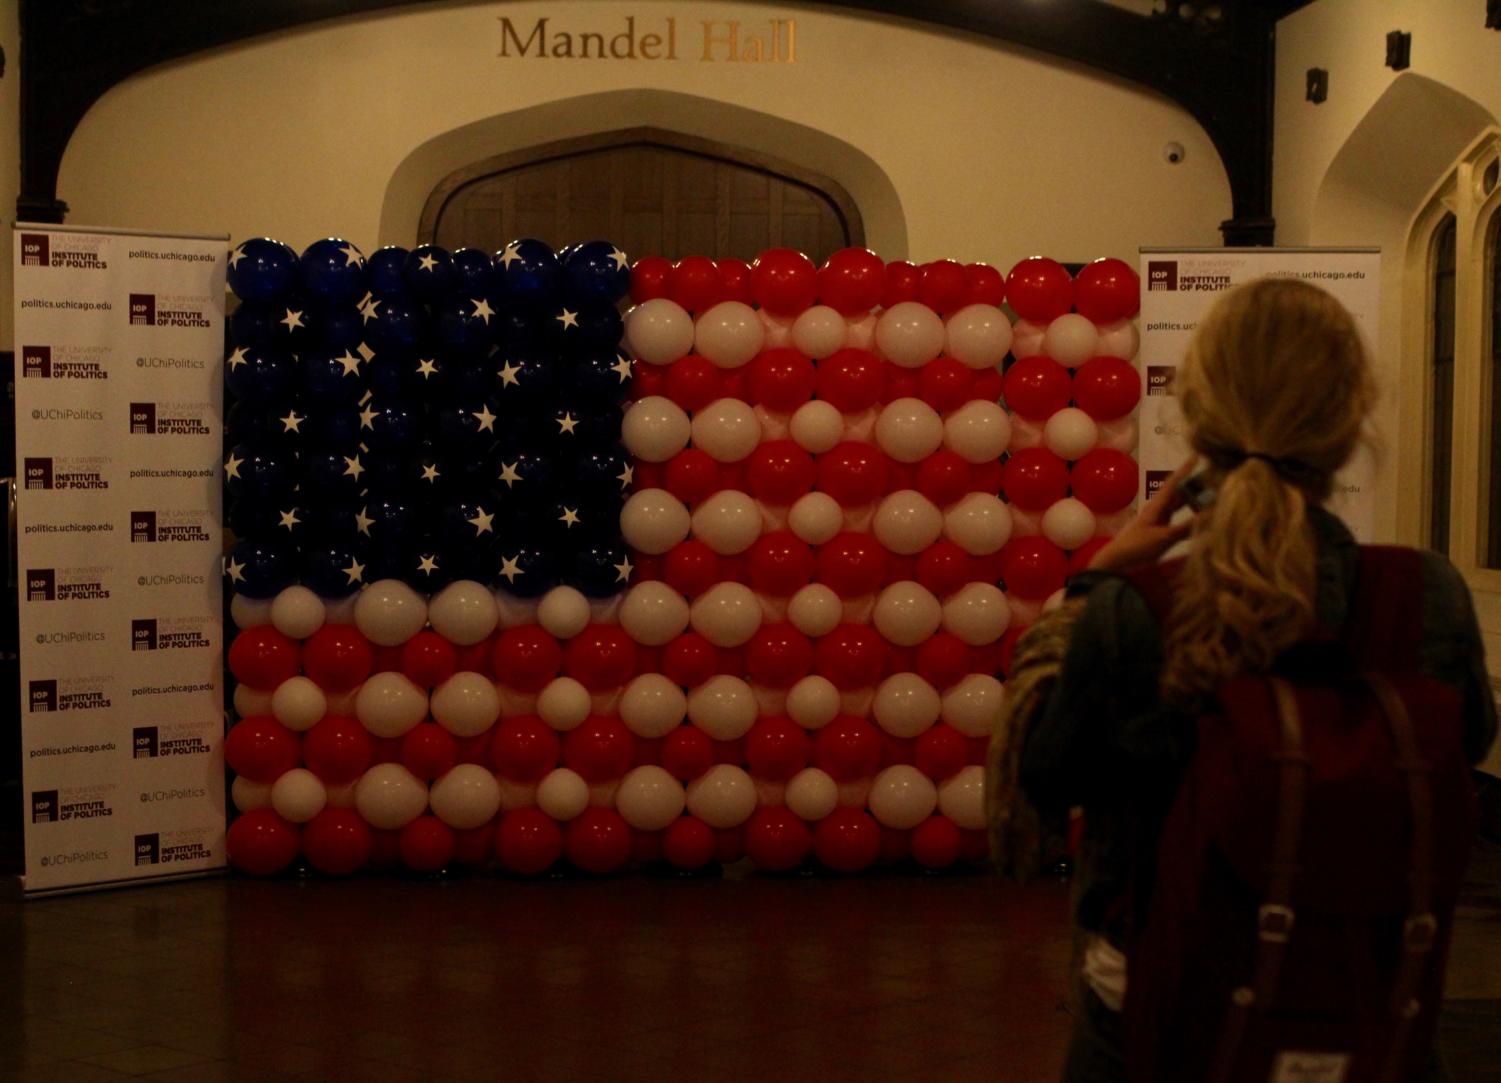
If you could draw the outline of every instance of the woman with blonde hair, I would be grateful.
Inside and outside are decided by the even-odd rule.
[[[1193,456],[1069,585],[1066,608],[1039,624],[1018,648],[1016,668],[1027,669],[1030,649],[1071,621],[1059,675],[1039,702],[1020,753],[1020,781],[1028,797],[1044,813],[1082,807],[1085,821],[1075,880],[1074,917],[1079,937],[1079,995],[1065,1075],[1067,1081],[1125,1080],[1120,1014],[1127,987],[1126,954],[1141,900],[1151,896],[1155,847],[1194,750],[1194,724],[1226,681],[1242,674],[1267,674],[1319,628],[1344,629],[1354,599],[1362,552],[1343,523],[1325,508],[1337,473],[1361,443],[1375,395],[1368,360],[1351,317],[1329,294],[1295,279],[1262,279],[1229,292],[1207,315],[1195,335],[1175,383]],[[1443,556],[1422,552],[1420,644],[1412,667],[1452,688],[1462,699],[1464,753],[1473,764],[1484,757],[1497,728],[1473,604],[1463,580]],[[1169,605],[1152,604],[1139,588],[1145,570],[1186,539],[1189,553],[1173,577]]]

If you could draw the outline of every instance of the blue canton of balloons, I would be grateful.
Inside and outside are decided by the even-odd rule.
[[[368,257],[339,237],[315,241],[301,254],[273,239],[243,241],[231,254],[227,282],[240,302],[229,321],[225,379],[230,403],[226,428],[227,521],[238,541],[224,562],[232,590],[251,598],[268,599],[296,581],[327,598],[346,597],[375,579],[398,578],[427,593],[457,578],[476,579],[529,599],[563,582],[597,598],[625,589],[632,573],[617,521],[633,474],[618,437],[633,364],[622,352],[619,306],[629,287],[628,257],[609,241],[591,241],[556,252],[540,240],[517,239],[492,256],[476,249],[385,247]]]

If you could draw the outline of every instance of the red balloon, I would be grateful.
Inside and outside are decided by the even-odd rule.
[[[525,875],[536,875],[549,869],[562,855],[564,848],[563,832],[559,824],[536,808],[523,808],[504,815],[495,833],[496,854],[502,866],[513,872]]]
[[[674,777],[682,781],[690,781],[704,774],[714,763],[713,743],[706,733],[691,725],[684,725],[668,734],[663,742],[662,753],[662,766]]]
[[[1096,421],[1110,421],[1124,416],[1134,409],[1141,397],[1142,388],[1140,375],[1134,366],[1119,357],[1095,357],[1078,368],[1073,379],[1073,394],[1076,405]]]
[[[402,738],[381,738],[371,737],[372,757],[372,766],[387,763],[400,763],[402,751]]]
[[[492,731],[488,730],[479,734],[456,738],[456,763],[477,765],[493,771],[494,765],[490,752]]]
[[[973,370],[953,358],[945,356],[934,359],[918,371],[918,396],[935,410],[942,414],[956,409],[970,399]]]
[[[990,858],[988,832],[982,829],[960,829],[961,841],[960,857],[964,860],[970,862],[985,862]]]
[[[1004,467],[1000,460],[988,460],[982,463],[970,464],[970,491],[974,491],[998,495],[1002,490],[1004,482]]]
[[[732,300],[751,305],[754,301],[751,285],[751,267],[746,261],[734,258],[722,258],[715,261],[715,266],[725,287],[725,300]]]
[[[817,382],[817,376],[812,361],[791,347],[779,347],[764,351],[747,365],[747,389],[752,403],[776,412],[791,412],[812,398]]]
[[[879,768],[884,746],[881,731],[865,719],[850,715],[841,715],[819,730],[813,738],[811,764],[840,782],[853,781],[873,776]]]
[[[890,403],[902,398],[919,397],[919,374],[917,370],[900,366],[892,362],[886,362],[886,384],[881,399],[882,403]]]
[[[1051,358],[1039,356],[1017,360],[1006,372],[1003,379],[1003,391],[1006,404],[1012,411],[1025,417],[1044,420],[1068,406],[1073,391],[1069,371]]]
[[[269,876],[284,870],[297,858],[299,847],[299,832],[295,826],[284,820],[268,806],[241,813],[229,826],[226,839],[226,852],[229,863],[240,871],[257,876]]]
[[[786,781],[807,766],[811,750],[811,741],[807,732],[789,718],[782,716],[759,718],[745,738],[745,764],[754,775],[777,781]]]
[[[688,447],[674,454],[665,465],[664,487],[685,504],[690,505],[697,503],[721,488],[719,464],[701,448]]]
[[[370,870],[380,871],[394,869],[398,864],[400,859],[399,832],[371,829],[372,845],[366,868]]]
[[[664,647],[662,654],[662,673],[681,687],[693,687],[707,680],[717,672],[718,658],[714,646],[696,632],[685,632],[676,637]]]
[[[941,448],[922,460],[917,469],[916,489],[941,508],[958,500],[970,490],[970,464],[952,450]]]
[[[666,378],[668,366],[637,361],[633,368],[633,375],[631,383],[631,393],[634,398],[640,399],[652,396],[667,396]]]
[[[756,811],[745,826],[745,851],[757,868],[773,872],[788,871],[798,866],[807,858],[813,847],[813,834],[801,819],[784,807],[763,807]]]
[[[745,855],[745,839],[743,826],[715,831],[715,859],[725,865],[732,864],[742,859]]]
[[[971,654],[966,644],[947,631],[939,631],[919,645],[917,652],[916,667],[918,674],[940,691],[954,684],[970,671]]]
[[[348,875],[364,867],[369,859],[373,844],[371,829],[355,810],[348,808],[325,808],[303,827],[301,842],[302,851],[308,862],[315,869],[327,875],[342,876]]]
[[[454,645],[432,630],[424,630],[417,633],[400,650],[400,670],[411,680],[420,687],[431,689],[451,677],[457,670],[457,655]]]
[[[880,853],[881,835],[877,822],[863,811],[855,808],[838,808],[816,826],[814,834],[814,852],[820,862],[836,871],[850,873],[862,871],[875,862]]]
[[[667,861],[675,867],[684,870],[698,869],[709,863],[715,856],[717,841],[713,830],[701,820],[691,816],[685,816],[671,824],[663,834],[663,854]]]
[[[812,489],[815,478],[815,466],[810,454],[792,440],[783,439],[763,441],[748,456],[746,475],[748,491],[760,501],[773,505],[788,505]]]
[[[413,775],[425,781],[430,781],[444,774],[458,762],[458,744],[454,736],[435,722],[422,722],[405,734],[402,739],[401,761]]]
[[[965,584],[978,578],[975,559],[955,543],[947,539],[941,539],[923,551],[918,557],[915,575],[916,581],[938,597],[943,598],[957,590]]]
[[[1097,324],[1109,323],[1133,317],[1140,309],[1140,283],[1136,272],[1124,261],[1113,258],[1100,258],[1085,266],[1080,272],[1074,284],[1074,299],[1078,312]]]
[[[1071,576],[1087,570],[1091,561],[1096,553],[1107,544],[1110,538],[1102,536],[1093,538],[1071,552],[1069,556],[1068,572]]]
[[[229,668],[238,681],[252,688],[270,691],[297,673],[299,668],[299,653],[297,643],[270,625],[259,625],[244,630],[235,636],[228,653]]]
[[[817,488],[829,494],[843,507],[859,507],[873,502],[888,491],[889,473],[889,458],[872,444],[855,441],[843,441],[817,458]]]
[[[713,765],[728,764],[738,766],[744,765],[745,759],[745,737],[728,740],[718,740],[712,741],[712,757]]]
[[[561,742],[556,732],[535,716],[525,715],[504,719],[497,726],[491,739],[491,757],[497,771],[501,776],[519,782],[536,783],[556,767],[561,757]]]
[[[357,720],[343,716],[328,714],[303,735],[302,754],[305,765],[324,783],[332,785],[347,783],[358,779],[370,765],[373,753],[370,735]]]
[[[248,716],[232,726],[224,740],[225,761],[235,773],[252,781],[269,784],[298,765],[300,758],[300,744],[298,735],[270,716]]]
[[[595,807],[587,809],[567,825],[565,832],[565,854],[573,864],[584,871],[600,875],[617,871],[629,860],[631,849],[631,830],[615,810]]]
[[[672,268],[671,262],[664,257],[656,256],[649,256],[636,260],[632,267],[630,277],[630,299],[636,305],[648,300],[668,296],[667,280]]]
[[[910,831],[891,828],[880,824],[880,845],[878,855],[879,862],[888,865],[902,862],[910,856]]]
[[[1053,452],[1042,446],[1017,450],[1005,463],[1003,474],[1003,488],[1009,503],[1026,511],[1041,512],[1067,495],[1070,477],[1067,464]]]
[[[887,264],[885,283],[880,303],[883,308],[890,308],[899,303],[917,299],[921,281],[921,272],[914,264],[904,261],[895,261]]]
[[[1006,286],[1004,277],[998,270],[984,263],[966,264],[965,272],[968,289],[967,304],[986,304],[999,307],[1005,300]]]
[[[565,651],[564,670],[566,675],[577,680],[593,693],[607,691],[626,683],[636,672],[635,643],[621,627],[610,625],[590,625],[570,640]]]
[[[495,678],[493,656],[496,637],[494,632],[485,638],[472,644],[456,647],[456,672],[472,672],[479,673],[491,680]]]
[[[409,868],[416,872],[427,873],[437,872],[453,860],[456,847],[454,830],[433,815],[421,815],[400,831],[398,841],[401,860]]]
[[[497,679],[500,683],[523,692],[538,692],[557,675],[562,665],[563,651],[557,640],[539,626],[522,625],[506,629],[496,640],[493,651],[493,664]]]
[[[305,673],[325,691],[340,692],[352,690],[362,683],[371,673],[373,664],[373,652],[370,644],[354,626],[341,624],[325,624],[304,643],[302,662]]]
[[[969,283],[963,265],[953,260],[940,260],[925,264],[920,269],[918,301],[938,313],[946,315],[954,313],[968,303]]]
[[[816,387],[818,398],[825,400],[843,413],[861,413],[881,400],[887,378],[885,365],[866,350],[850,347],[839,350],[819,363],[816,369]]]
[[[787,621],[762,625],[746,646],[746,669],[751,679],[774,688],[786,688],[808,674],[813,658],[813,647],[806,636]]]
[[[713,261],[706,257],[689,256],[675,263],[667,276],[666,283],[669,297],[683,308],[695,314],[703,312],[725,299],[726,289]]]
[[[1137,497],[1139,489],[1139,472],[1137,463],[1126,453],[1110,448],[1096,448],[1085,455],[1074,464],[1070,480],[1074,496],[1096,514],[1110,514],[1124,509]]]
[[[881,764],[881,768],[896,765],[912,765],[915,751],[915,738],[899,738],[886,733],[883,737],[883,748]],[[915,651],[913,657],[915,663]]]
[[[564,736],[563,745],[563,764],[593,785],[620,778],[629,770],[634,753],[634,742],[631,732],[618,718],[611,716],[592,716]]]
[[[1012,309],[1023,319],[1045,324],[1070,311],[1073,304],[1073,282],[1067,270],[1055,260],[1043,257],[1032,257],[1017,263],[1006,277],[1007,293]]]
[[[861,532],[843,531],[818,548],[815,560],[815,580],[828,586],[843,599],[860,597],[874,592],[887,581],[888,559],[886,550],[872,535]]]
[[[1008,593],[1022,599],[1042,600],[1063,587],[1067,574],[1067,559],[1062,550],[1042,536],[1026,536],[1012,539],[1002,550],[1002,575]]]
[[[495,847],[496,829],[492,822],[474,828],[455,830],[455,862],[461,865],[477,868],[488,864]]]
[[[973,372],[971,389],[968,398],[972,400],[977,400],[1000,403],[1003,395],[1003,377],[999,368],[992,367]]]
[[[815,669],[818,674],[827,678],[841,690],[853,690],[873,685],[883,678],[886,655],[885,642],[877,631],[868,625],[845,622],[820,639],[815,650]]]
[[[938,783],[954,775],[967,764],[967,744],[964,736],[950,724],[940,722],[918,736],[915,742],[913,764],[924,774]]]
[[[378,646],[372,645],[372,673],[391,672],[399,672],[402,668],[402,646]]]
[[[663,568],[663,577],[666,583],[676,591],[690,598],[704,591],[724,578],[720,570],[720,559],[703,541],[690,538],[674,546],[666,556]]]
[[[865,248],[851,247],[835,252],[817,272],[819,303],[833,308],[846,316],[865,315],[880,302],[885,287],[886,269],[879,256]]]
[[[921,866],[932,869],[946,868],[958,861],[961,851],[961,832],[951,819],[935,814],[911,832],[910,846],[912,857]]]
[[[632,864],[643,866],[655,865],[663,861],[664,857],[663,851],[664,831],[642,831],[633,829],[630,860]]]
[[[666,384],[668,397],[686,411],[696,411],[724,396],[724,371],[706,358],[696,354],[691,354],[672,363],[667,367]]]
[[[810,259],[802,253],[788,248],[776,248],[763,251],[751,265],[751,289],[758,305],[771,314],[781,316],[796,316],[815,303],[818,285],[816,268]]]
[[[788,530],[779,530],[762,534],[746,553],[746,570],[748,583],[754,591],[775,597],[783,597],[791,594],[811,581],[815,563],[811,548]]]

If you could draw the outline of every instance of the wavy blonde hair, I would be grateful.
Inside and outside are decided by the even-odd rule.
[[[1269,278],[1242,285],[1222,298],[1199,325],[1175,384],[1191,445],[1202,457],[1219,494],[1211,508],[1195,517],[1190,554],[1180,577],[1166,640],[1165,695],[1179,704],[1195,701],[1238,672],[1266,672],[1280,653],[1306,635],[1314,621],[1316,548],[1306,509],[1329,498],[1333,476],[1359,445],[1375,393],[1369,363],[1351,315],[1327,293],[1298,280]]]

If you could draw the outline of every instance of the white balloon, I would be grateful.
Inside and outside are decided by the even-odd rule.
[[[794,413],[789,424],[790,437],[800,446],[812,454],[819,454],[829,450],[838,444],[844,435],[844,417],[837,408],[827,401],[814,399],[801,405]]]
[[[615,803],[620,815],[632,828],[642,831],[658,831],[666,829],[681,816],[686,804],[686,795],[683,785],[662,767],[653,765],[643,765],[630,770],[621,781],[616,793]]]
[[[427,717],[429,704],[428,695],[403,674],[391,671],[372,674],[358,690],[355,703],[355,714],[366,730],[376,737],[394,738],[403,736]]]
[[[876,443],[894,460],[905,463],[917,463],[938,449],[944,438],[944,422],[930,405],[918,398],[907,397],[894,400],[882,408],[875,425]]]
[[[314,818],[326,806],[327,794],[324,785],[310,770],[298,767],[285,772],[270,786],[269,797],[270,806],[284,819],[293,823],[306,823]]]
[[[661,673],[644,673],[632,679],[625,687],[618,706],[619,717],[624,725],[635,735],[647,739],[665,737],[682,723],[687,714],[687,698],[682,689]]]
[[[984,767],[970,764],[938,786],[938,806],[941,812],[955,822],[961,829],[976,830],[985,828],[984,803]]]
[[[1077,499],[1070,497],[1056,502],[1047,509],[1042,518],[1041,531],[1048,540],[1065,550],[1074,550],[1095,535],[1096,517],[1090,509]]]
[[[231,786],[231,800],[237,811],[246,812],[258,808],[270,807],[272,784],[255,782],[242,776],[236,776]]]
[[[689,621],[689,604],[683,596],[663,582],[654,580],[637,583],[626,592],[620,608],[619,624],[635,642],[647,646],[662,646],[684,631]]]
[[[687,446],[691,433],[691,425],[687,414],[672,400],[664,396],[647,396],[629,404],[622,419],[622,441],[627,450],[638,459],[649,462],[664,462]]]
[[[843,604],[837,593],[824,584],[808,584],[797,591],[789,601],[787,615],[790,622],[802,633],[812,638],[829,634],[843,619]]]
[[[578,681],[569,677],[557,677],[549,682],[538,695],[536,707],[537,715],[552,729],[564,732],[577,728],[591,713],[593,702],[589,691]]]
[[[1044,339],[1046,327],[1032,321],[1023,319],[1014,324],[1011,352],[1016,359],[1044,355]]]
[[[1042,437],[1044,446],[1064,460],[1071,461],[1079,459],[1097,444],[1099,433],[1097,424],[1087,413],[1076,407],[1068,407],[1053,414],[1044,424]]]
[[[945,600],[942,609],[942,627],[969,646],[983,646],[995,642],[1005,631],[1011,621],[1011,610],[1004,593],[993,584],[979,581],[967,583]]]
[[[973,304],[960,309],[949,318],[945,330],[945,354],[972,369],[980,370],[995,367],[1002,362],[1013,342],[1013,329],[1004,312],[996,306],[984,304]]]
[[[638,359],[651,364],[666,365],[686,355],[692,346],[695,330],[693,320],[683,308],[667,298],[654,298],[632,308],[624,316],[624,344],[627,350]]]
[[[797,317],[791,328],[791,342],[806,357],[817,359],[826,358],[845,346],[847,334],[845,318],[833,308],[816,304]]]
[[[692,520],[687,509],[677,497],[664,489],[650,488],[636,491],[626,501],[620,514],[620,526],[624,540],[633,548],[646,554],[657,555],[665,553],[688,536]]]
[[[944,534],[971,555],[984,556],[995,552],[1004,546],[1011,536],[1011,513],[1009,507],[993,494],[970,492],[949,508],[944,517]]]
[[[405,642],[425,627],[428,619],[427,599],[407,584],[397,579],[384,579],[368,585],[354,597],[354,624],[366,638],[378,646],[396,646]]]
[[[715,740],[722,741],[734,740],[744,736],[752,728],[758,715],[758,707],[754,692],[746,681],[734,676],[719,674],[712,677],[689,692],[687,699],[687,716],[692,723]]]
[[[878,505],[872,521],[872,531],[885,548],[900,555],[914,555],[927,548],[940,537],[943,526],[943,514],[926,496],[915,490],[900,490],[884,496]]]
[[[760,509],[753,497],[739,489],[722,489],[707,497],[696,506],[691,515],[692,534],[719,555],[736,555],[748,549],[760,535],[763,523]]]
[[[914,766],[902,764],[887,767],[875,777],[868,799],[870,811],[877,821],[887,827],[898,830],[908,830],[916,827],[932,815],[938,801],[938,791],[933,782]]]
[[[257,715],[272,715],[272,702],[275,690],[256,689],[244,684],[236,686],[233,697],[233,706],[236,714],[241,718]]]
[[[836,686],[826,678],[818,675],[809,675],[796,682],[788,692],[786,702],[786,710],[789,717],[805,729],[816,730],[830,723],[841,712],[841,696]]]
[[[944,693],[942,700],[942,718],[966,737],[989,737],[999,723],[1005,699],[1004,685],[996,677],[986,674],[973,673],[966,675]]]
[[[495,724],[500,712],[499,694],[494,683],[478,672],[462,671],[454,674],[437,686],[432,692],[430,710],[435,721],[457,737],[472,737],[483,733]]]
[[[536,799],[537,807],[550,817],[561,822],[566,822],[575,818],[589,807],[589,787],[583,778],[569,768],[556,768],[543,778],[537,788]]]
[[[813,822],[824,819],[837,807],[839,794],[838,785],[830,775],[820,769],[809,767],[799,772],[788,782],[785,798],[788,809],[805,821]]]
[[[272,623],[271,610],[275,599],[252,599],[237,593],[232,597],[230,605],[230,615],[235,626],[241,630]]]
[[[740,646],[751,638],[759,627],[762,619],[762,609],[754,593],[742,583],[726,581],[714,585],[694,599],[690,608],[690,619],[693,629],[716,646],[726,648]]]
[[[1139,350],[1140,338],[1138,329],[1134,321],[1129,318],[1104,325],[1098,328],[1098,340],[1095,348],[1097,356],[1106,356],[1117,357],[1129,361],[1135,358]]]
[[[498,623],[499,615],[495,598],[489,587],[472,580],[459,580],[449,584],[431,598],[428,608],[428,617],[434,631],[457,646],[467,646],[480,642],[494,631]]]
[[[872,717],[883,730],[897,738],[914,738],[931,728],[940,717],[941,703],[940,696],[930,683],[916,673],[902,672],[887,677],[877,688],[872,705]]]
[[[793,505],[788,514],[788,528],[801,540],[811,545],[819,545],[832,539],[844,527],[844,513],[837,501],[825,492],[810,492],[799,498]]]
[[[1044,335],[1043,347],[1046,354],[1068,368],[1075,368],[1095,355],[1098,333],[1092,321],[1079,313],[1069,313],[1055,318],[1049,325]]]
[[[270,622],[285,635],[293,639],[302,640],[307,638],[324,625],[326,618],[326,606],[315,592],[302,585],[292,585],[277,594],[270,607]]]
[[[1012,429],[1009,417],[998,403],[979,400],[971,400],[950,413],[943,423],[943,442],[946,447],[970,463],[983,463],[997,460],[1011,441]]]
[[[914,301],[905,301],[888,308],[878,317],[875,338],[879,354],[901,367],[917,368],[936,358],[944,347],[945,329],[942,320],[931,308]]]
[[[694,414],[691,424],[692,443],[718,462],[729,463],[741,461],[753,451],[762,438],[759,418],[750,404],[740,399],[727,397],[716,400]]]
[[[428,807],[428,787],[400,763],[382,763],[369,768],[355,785],[354,806],[359,814],[370,826],[380,830],[399,830],[422,814]]]
[[[494,775],[482,766],[465,763],[456,765],[433,782],[430,793],[430,803],[433,813],[440,821],[457,830],[467,830],[479,827],[490,822],[500,810],[501,794],[499,785]]]
[[[302,732],[312,728],[327,712],[327,699],[323,690],[314,682],[305,676],[294,676],[282,682],[271,696],[271,713],[281,724],[294,731]]]
[[[742,768],[727,764],[715,765],[688,784],[686,806],[690,812],[711,827],[721,830],[733,828],[745,822],[756,809],[756,788],[749,774]]]
[[[577,635],[591,622],[591,611],[588,599],[574,587],[563,585],[551,589],[542,597],[537,610],[538,621],[548,633],[559,639],[569,639]]]
[[[943,610],[935,596],[925,587],[914,581],[907,580],[890,584],[881,590],[876,599],[872,620],[875,627],[886,640],[899,646],[915,646],[930,637],[938,629]]]
[[[755,357],[762,349],[766,332],[755,310],[745,303],[731,300],[722,302],[712,307],[698,317],[694,332],[694,350],[720,368],[733,369],[743,366]]]

